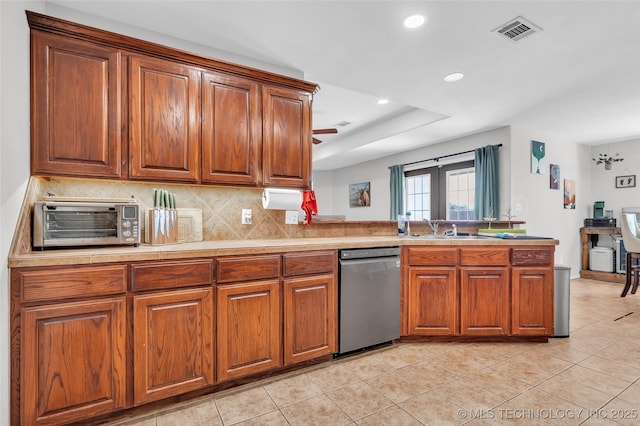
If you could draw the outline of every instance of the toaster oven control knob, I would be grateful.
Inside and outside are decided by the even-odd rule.
[[[123,236],[127,238],[131,236],[131,231],[129,230],[124,230],[123,232]]]
[[[123,221],[122,226],[126,228],[129,228],[131,225],[130,221]]]

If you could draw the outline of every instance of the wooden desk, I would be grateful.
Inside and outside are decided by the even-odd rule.
[[[626,274],[624,274],[596,271],[589,270],[589,250],[597,244],[599,235],[621,235],[620,228],[614,227],[584,227],[580,229],[582,246],[582,267],[580,277],[585,278],[625,284],[626,280]]]

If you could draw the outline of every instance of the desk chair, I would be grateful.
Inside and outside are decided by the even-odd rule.
[[[640,280],[640,264],[634,264],[634,260],[640,260],[640,226],[637,222],[635,214],[622,213],[621,218],[621,228],[624,246],[627,251],[626,268],[626,283],[620,297],[625,297],[629,291],[633,278],[633,286],[631,290],[631,294],[635,294]]]

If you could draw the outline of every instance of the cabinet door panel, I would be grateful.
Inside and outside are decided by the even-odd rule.
[[[31,159],[32,175],[45,174],[118,178],[120,174],[121,138],[120,97],[121,86],[120,67],[120,53],[115,49],[53,35],[32,31],[32,128]]]
[[[200,84],[197,69],[176,63],[153,58],[133,56],[130,62],[130,142],[130,178],[157,179],[187,182],[196,182],[199,176],[200,142],[199,120]]]
[[[290,279],[284,281],[284,364],[289,365],[336,352],[337,342],[337,295],[335,278],[332,273],[320,276]]]
[[[202,137],[203,151],[203,172],[202,181],[208,183],[251,185],[257,185],[260,161],[261,121],[259,109],[259,85],[248,79],[221,74],[205,73],[203,77]]]
[[[510,331],[510,312],[509,275],[507,267],[478,268],[469,267],[460,269],[460,307],[461,335],[508,335]]]
[[[280,186],[300,188],[310,188],[311,152],[311,97],[308,93],[289,89],[264,86],[262,91],[263,99],[263,181],[266,186]]]
[[[225,380],[268,370],[281,365],[280,297],[279,282],[275,280],[219,286],[217,290],[217,336],[218,354],[217,374],[218,380]]]
[[[202,289],[167,292],[134,297],[134,404],[137,405],[175,395],[203,387],[214,383],[213,314],[213,289]]]
[[[553,335],[553,299],[554,295],[553,272],[550,268],[516,267],[512,271],[512,334],[517,335]]]
[[[125,310],[124,297],[88,302],[81,302],[26,308],[22,309],[21,328],[22,338],[21,347],[25,349],[21,354],[21,424],[59,424],[80,420],[125,407]]]
[[[408,314],[409,334],[414,335],[452,335],[457,333],[457,276],[455,267],[433,267],[429,268],[409,268]]]

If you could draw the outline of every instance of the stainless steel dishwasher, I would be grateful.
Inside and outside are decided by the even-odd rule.
[[[377,248],[349,249],[339,250],[339,355],[364,348],[392,341],[400,336],[400,247],[381,247]]]

